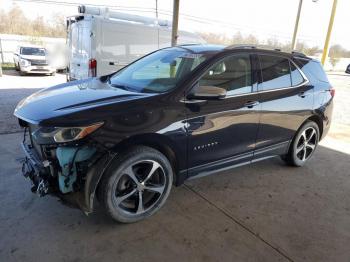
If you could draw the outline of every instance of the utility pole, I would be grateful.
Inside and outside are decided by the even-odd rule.
[[[299,3],[297,15],[295,24],[293,36],[292,43],[292,50],[295,50],[296,48],[296,43],[297,35],[299,24],[300,17],[303,1],[304,0],[300,0]]]
[[[332,30],[335,16],[337,4],[337,0],[333,0],[333,3],[331,15],[328,28],[327,34],[324,46],[321,62],[323,66],[324,65],[326,60],[328,56],[329,50],[329,46]]]
[[[299,22],[302,8],[303,2],[303,0],[299,0],[299,4],[298,9],[296,20],[294,30],[292,41],[292,45],[291,46],[292,50],[294,50],[296,49],[297,41],[297,35],[299,26]],[[311,1],[315,3],[319,1],[317,0],[313,0]]]
[[[177,44],[178,33],[178,29],[179,11],[179,4],[180,0],[173,0],[173,12],[172,27],[172,31],[171,46],[176,46]]]

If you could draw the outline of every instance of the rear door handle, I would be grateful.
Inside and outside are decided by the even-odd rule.
[[[304,98],[309,95],[309,94],[303,91],[299,93],[298,96],[302,98]]]
[[[259,101],[249,101],[245,103],[244,106],[250,108],[252,108],[258,105],[259,105]]]

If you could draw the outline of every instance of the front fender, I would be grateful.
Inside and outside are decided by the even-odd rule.
[[[86,180],[84,188],[84,203],[81,207],[82,210],[87,214],[91,213],[93,211],[95,195],[98,184],[101,178],[110,165],[111,163],[117,155],[117,153],[116,153],[111,152],[104,155],[98,160],[96,162],[89,170],[86,176]]]

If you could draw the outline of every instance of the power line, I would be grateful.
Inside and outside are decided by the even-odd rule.
[[[276,31],[272,33],[266,29],[261,27],[243,26],[220,20],[201,17],[188,14],[184,13],[180,13],[181,17],[187,20],[198,23],[214,26],[224,26],[227,28],[234,29],[238,31],[243,30],[255,31],[261,33],[262,31],[266,35],[272,37],[276,37],[281,38],[286,40],[290,40],[290,36],[280,31]],[[107,7],[113,9],[117,9],[122,11],[131,12],[135,12],[150,13],[155,14],[156,18],[160,14],[171,17],[173,12],[169,10],[149,7],[141,7],[129,6],[113,5],[91,4],[86,4],[95,7]],[[13,0],[16,2],[36,3],[47,4],[51,4],[65,6],[78,6],[82,4],[81,2],[70,2],[54,0]],[[302,40],[315,40],[310,36],[301,35],[299,38]]]
[[[201,23],[212,24],[212,23],[217,24],[229,26],[236,29],[247,28],[254,29],[254,27],[242,26],[219,20],[201,17],[191,15],[184,13],[180,13],[180,15],[188,20]],[[88,4],[89,6],[100,7],[108,7],[113,9],[117,9],[125,11],[133,11],[151,13],[156,13],[156,8],[139,7],[127,6],[129,7],[124,6],[110,5],[92,4]],[[34,3],[53,4],[67,6],[78,6],[82,4],[77,2],[70,2],[51,0],[15,0],[13,1],[20,2]],[[163,9],[158,9],[158,13],[171,17],[172,15],[172,11]]]

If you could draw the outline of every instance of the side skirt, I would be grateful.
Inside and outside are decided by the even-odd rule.
[[[206,176],[231,169],[242,166],[261,161],[271,158],[286,154],[288,150],[291,141],[288,141],[280,143],[271,146],[260,149],[256,151],[243,154],[233,157],[213,162],[191,168],[187,170],[187,179],[190,180]],[[185,171],[179,173],[184,175]]]

